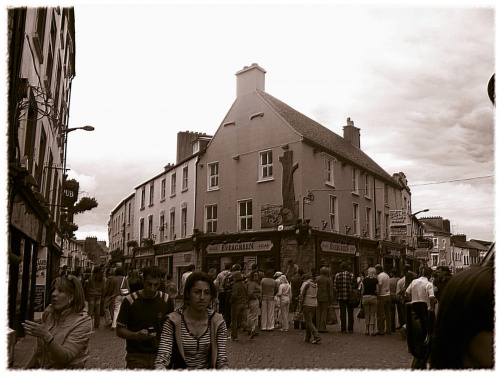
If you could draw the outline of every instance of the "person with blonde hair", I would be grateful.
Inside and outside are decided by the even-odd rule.
[[[37,338],[37,343],[32,356],[25,369],[82,369],[89,356],[88,346],[92,329],[92,320],[85,310],[85,297],[83,288],[77,276],[68,275],[55,278],[52,284],[52,302],[43,312],[40,323],[27,320],[23,323],[26,333]]]
[[[281,316],[280,318],[281,326],[280,331],[288,331],[289,327],[289,310],[291,298],[291,286],[289,283],[285,274],[282,274],[278,279],[280,282],[276,296],[279,298],[280,304],[280,312]]]
[[[370,334],[374,336],[376,335],[375,326],[376,321],[377,301],[377,289],[378,281],[376,272],[375,268],[371,267],[367,270],[368,275],[362,281],[362,286],[361,290],[362,298],[362,302],[365,312],[365,336]]]

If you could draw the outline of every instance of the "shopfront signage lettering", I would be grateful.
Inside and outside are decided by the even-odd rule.
[[[407,235],[407,227],[405,226],[391,226],[390,231],[390,233],[392,236]]]
[[[396,249],[391,248],[387,248],[387,253],[394,257],[399,257],[400,255],[400,251]]]
[[[206,248],[207,253],[231,253],[249,251],[270,251],[272,248],[272,241],[256,241],[254,242],[228,243],[224,244],[209,244]]]
[[[324,252],[333,252],[340,253],[355,254],[356,250],[356,246],[351,244],[347,244],[334,242],[326,241],[322,241],[321,244],[321,250]]]
[[[406,222],[406,218],[407,214],[406,211],[402,210],[390,210],[389,212],[389,216],[391,225],[394,224],[402,224]]]
[[[154,250],[136,250],[135,257],[152,256],[154,256]]]

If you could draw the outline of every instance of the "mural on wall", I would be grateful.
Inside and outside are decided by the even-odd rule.
[[[283,155],[278,158],[283,167],[282,182],[282,196],[283,204],[281,216],[283,225],[294,225],[299,215],[298,210],[299,206],[297,201],[295,199],[293,175],[298,167],[298,163],[293,164],[293,151],[289,150],[286,150]]]

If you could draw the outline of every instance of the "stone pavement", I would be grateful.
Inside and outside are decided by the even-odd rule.
[[[411,369],[412,356],[407,352],[406,343],[398,333],[381,336],[367,336],[363,335],[364,323],[355,320],[354,333],[350,334],[339,333],[340,324],[328,326],[329,333],[321,333],[322,343],[317,346],[303,341],[305,331],[291,328],[288,332],[282,332],[278,330],[264,332],[260,331],[258,336],[250,340],[247,334],[240,331],[237,343],[228,339],[228,359],[229,367],[233,369],[365,369],[375,370],[400,369]],[[90,345],[90,357],[85,367],[89,369],[113,370],[124,369],[125,345],[125,340],[117,337],[115,332],[101,325],[92,335]],[[15,350],[13,369],[20,369],[26,364],[31,355],[35,342],[33,337],[27,336],[18,340]]]

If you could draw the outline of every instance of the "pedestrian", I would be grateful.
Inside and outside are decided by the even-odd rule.
[[[105,291],[105,282],[103,276],[102,270],[100,267],[96,266],[93,271],[88,283],[88,294],[89,308],[88,312],[92,320],[94,328],[98,328],[100,323],[101,300],[103,295]]]
[[[233,274],[233,281],[231,297],[231,336],[230,336],[233,341],[238,341],[238,336],[237,331],[238,327],[241,327],[249,333],[250,336],[252,330],[248,327],[246,317],[247,295],[247,288],[243,282],[243,277],[242,273],[238,271]]]
[[[171,273],[167,273],[165,277],[165,291],[174,302],[178,294],[178,290],[175,282]]]
[[[333,302],[333,284],[332,280],[329,275],[329,268],[325,266],[320,268],[320,275],[316,278],[317,290],[317,312],[316,310],[317,328],[319,333],[324,333],[328,332],[326,327],[328,306]]]
[[[448,266],[438,266],[437,269],[437,277],[438,278],[434,279],[433,284],[435,288],[435,296],[437,300],[438,304],[440,300],[441,300],[443,292],[447,284],[451,279],[451,274]]]
[[[159,341],[165,319],[168,314],[174,311],[174,301],[168,294],[158,291],[161,283],[161,278],[164,273],[161,269],[154,265],[143,267],[142,272],[144,281],[142,289],[126,296],[122,302],[117,319],[117,327],[116,332],[118,337],[126,339],[126,369],[154,369],[154,363],[158,349]]]
[[[390,273],[389,283],[390,295],[390,310],[391,328],[391,332],[395,332],[401,324],[401,320],[402,312],[400,302],[396,293],[397,285],[399,278],[397,269],[393,268]],[[396,314],[397,312],[398,325],[396,325]]]
[[[494,336],[493,331],[495,318],[494,305],[494,272],[492,266],[480,266],[463,271],[452,277],[449,281],[446,288],[446,294],[442,295],[439,304],[434,341],[429,360],[431,369],[492,369],[494,365]]]
[[[298,273],[299,268],[297,264],[296,265],[292,259],[290,259],[287,264],[287,268],[285,272],[285,274],[287,278],[288,281],[291,281],[292,277],[296,274]]]
[[[261,314],[260,304],[262,296],[262,291],[260,285],[260,277],[258,271],[253,271],[249,276],[249,281],[247,284],[248,308],[247,312],[248,324],[250,328],[250,340],[259,334],[257,332],[259,317]]]
[[[215,285],[217,290],[218,312],[223,315],[227,327],[229,327],[230,321],[230,306],[229,302],[230,296],[230,291],[225,289],[224,282],[228,276],[230,272],[231,267],[231,263],[227,262],[224,266],[224,270],[219,273],[215,281]]]
[[[335,275],[333,284],[334,290],[338,300],[341,325],[340,333],[353,333],[354,320],[353,307],[349,302],[351,291],[357,289],[357,284],[353,274],[349,270],[349,265],[345,262],[340,263],[340,271]]]
[[[303,281],[303,277],[304,273],[303,269],[298,269],[298,273],[294,275],[290,281],[292,293],[292,298],[290,306],[290,310],[292,313],[296,311],[298,305],[300,293],[300,289],[302,285]]]
[[[265,277],[261,279],[260,285],[262,293],[261,310],[261,330],[264,331],[270,330],[274,330],[275,308],[275,303],[274,298],[278,290],[278,283],[273,277],[274,274],[272,269],[268,269],[265,273]]]
[[[30,359],[26,365],[26,369],[82,369],[89,356],[88,345],[90,340],[92,328],[91,318],[84,310],[85,304],[84,291],[77,277],[73,275],[69,275],[61,277],[56,277],[52,284],[52,303],[46,308],[42,314],[40,322],[26,320],[23,324],[26,334],[37,337],[36,346]]]
[[[117,319],[120,309],[121,304],[125,295],[129,293],[124,293],[120,290],[125,289],[129,291],[128,281],[124,275],[124,271],[123,267],[117,267],[115,271],[115,276],[112,280],[111,285],[112,296],[114,297],[113,306],[113,317],[111,327],[112,330],[116,330]]]
[[[103,306],[104,306],[105,326],[111,328],[114,314],[114,301],[115,297],[114,292],[114,288],[115,270],[110,268],[107,272],[107,277],[105,283],[105,290]]]
[[[132,269],[127,280],[129,285],[130,291],[132,293],[138,291],[143,288],[141,279],[139,273],[136,269]]]
[[[291,297],[291,287],[287,279],[286,275],[281,275],[279,278],[280,284],[278,288],[278,291],[276,295],[279,299],[280,311],[280,319],[281,326],[280,331],[289,331],[289,313]]]
[[[305,280],[301,288],[299,302],[298,311],[303,313],[306,327],[304,341],[308,343],[309,341],[313,344],[319,344],[321,341],[319,334],[313,322],[313,316],[315,313],[317,306],[317,286],[315,281],[315,277],[308,272],[305,277]]]
[[[362,288],[361,292],[362,298],[362,303],[364,308],[365,314],[365,330],[364,335],[370,335],[375,336],[376,334],[375,326],[376,322],[377,296],[377,290],[378,280],[376,276],[376,272],[375,268],[371,267],[367,270],[368,275],[362,281]]]
[[[215,281],[215,280],[217,276],[217,272],[215,268],[210,268],[208,272],[208,273],[213,280]]]
[[[423,275],[419,278],[413,280],[408,287],[406,291],[407,300],[413,302],[420,301],[424,301],[427,305],[429,322],[430,322],[431,333],[433,332],[434,322],[435,317],[434,312],[434,308],[436,301],[434,294],[434,290],[433,285],[429,280],[432,275],[432,269],[429,267],[424,267],[423,272],[422,270]]]
[[[182,307],[168,315],[163,327],[157,356],[155,362],[155,369],[206,369],[210,368],[217,369],[228,369],[226,348],[227,336],[227,329],[222,315],[213,311],[210,307],[215,296],[216,289],[213,280],[208,274],[200,272],[193,272],[186,281],[183,293],[183,303]]]
[[[382,265],[378,264],[374,266],[377,274],[378,283],[377,288],[377,335],[391,334],[391,327],[390,294],[389,275],[383,271]]]
[[[187,267],[186,271],[182,274],[181,279],[181,291],[185,290],[184,289],[184,285],[188,276],[195,271],[195,265],[193,264],[189,264]]]

